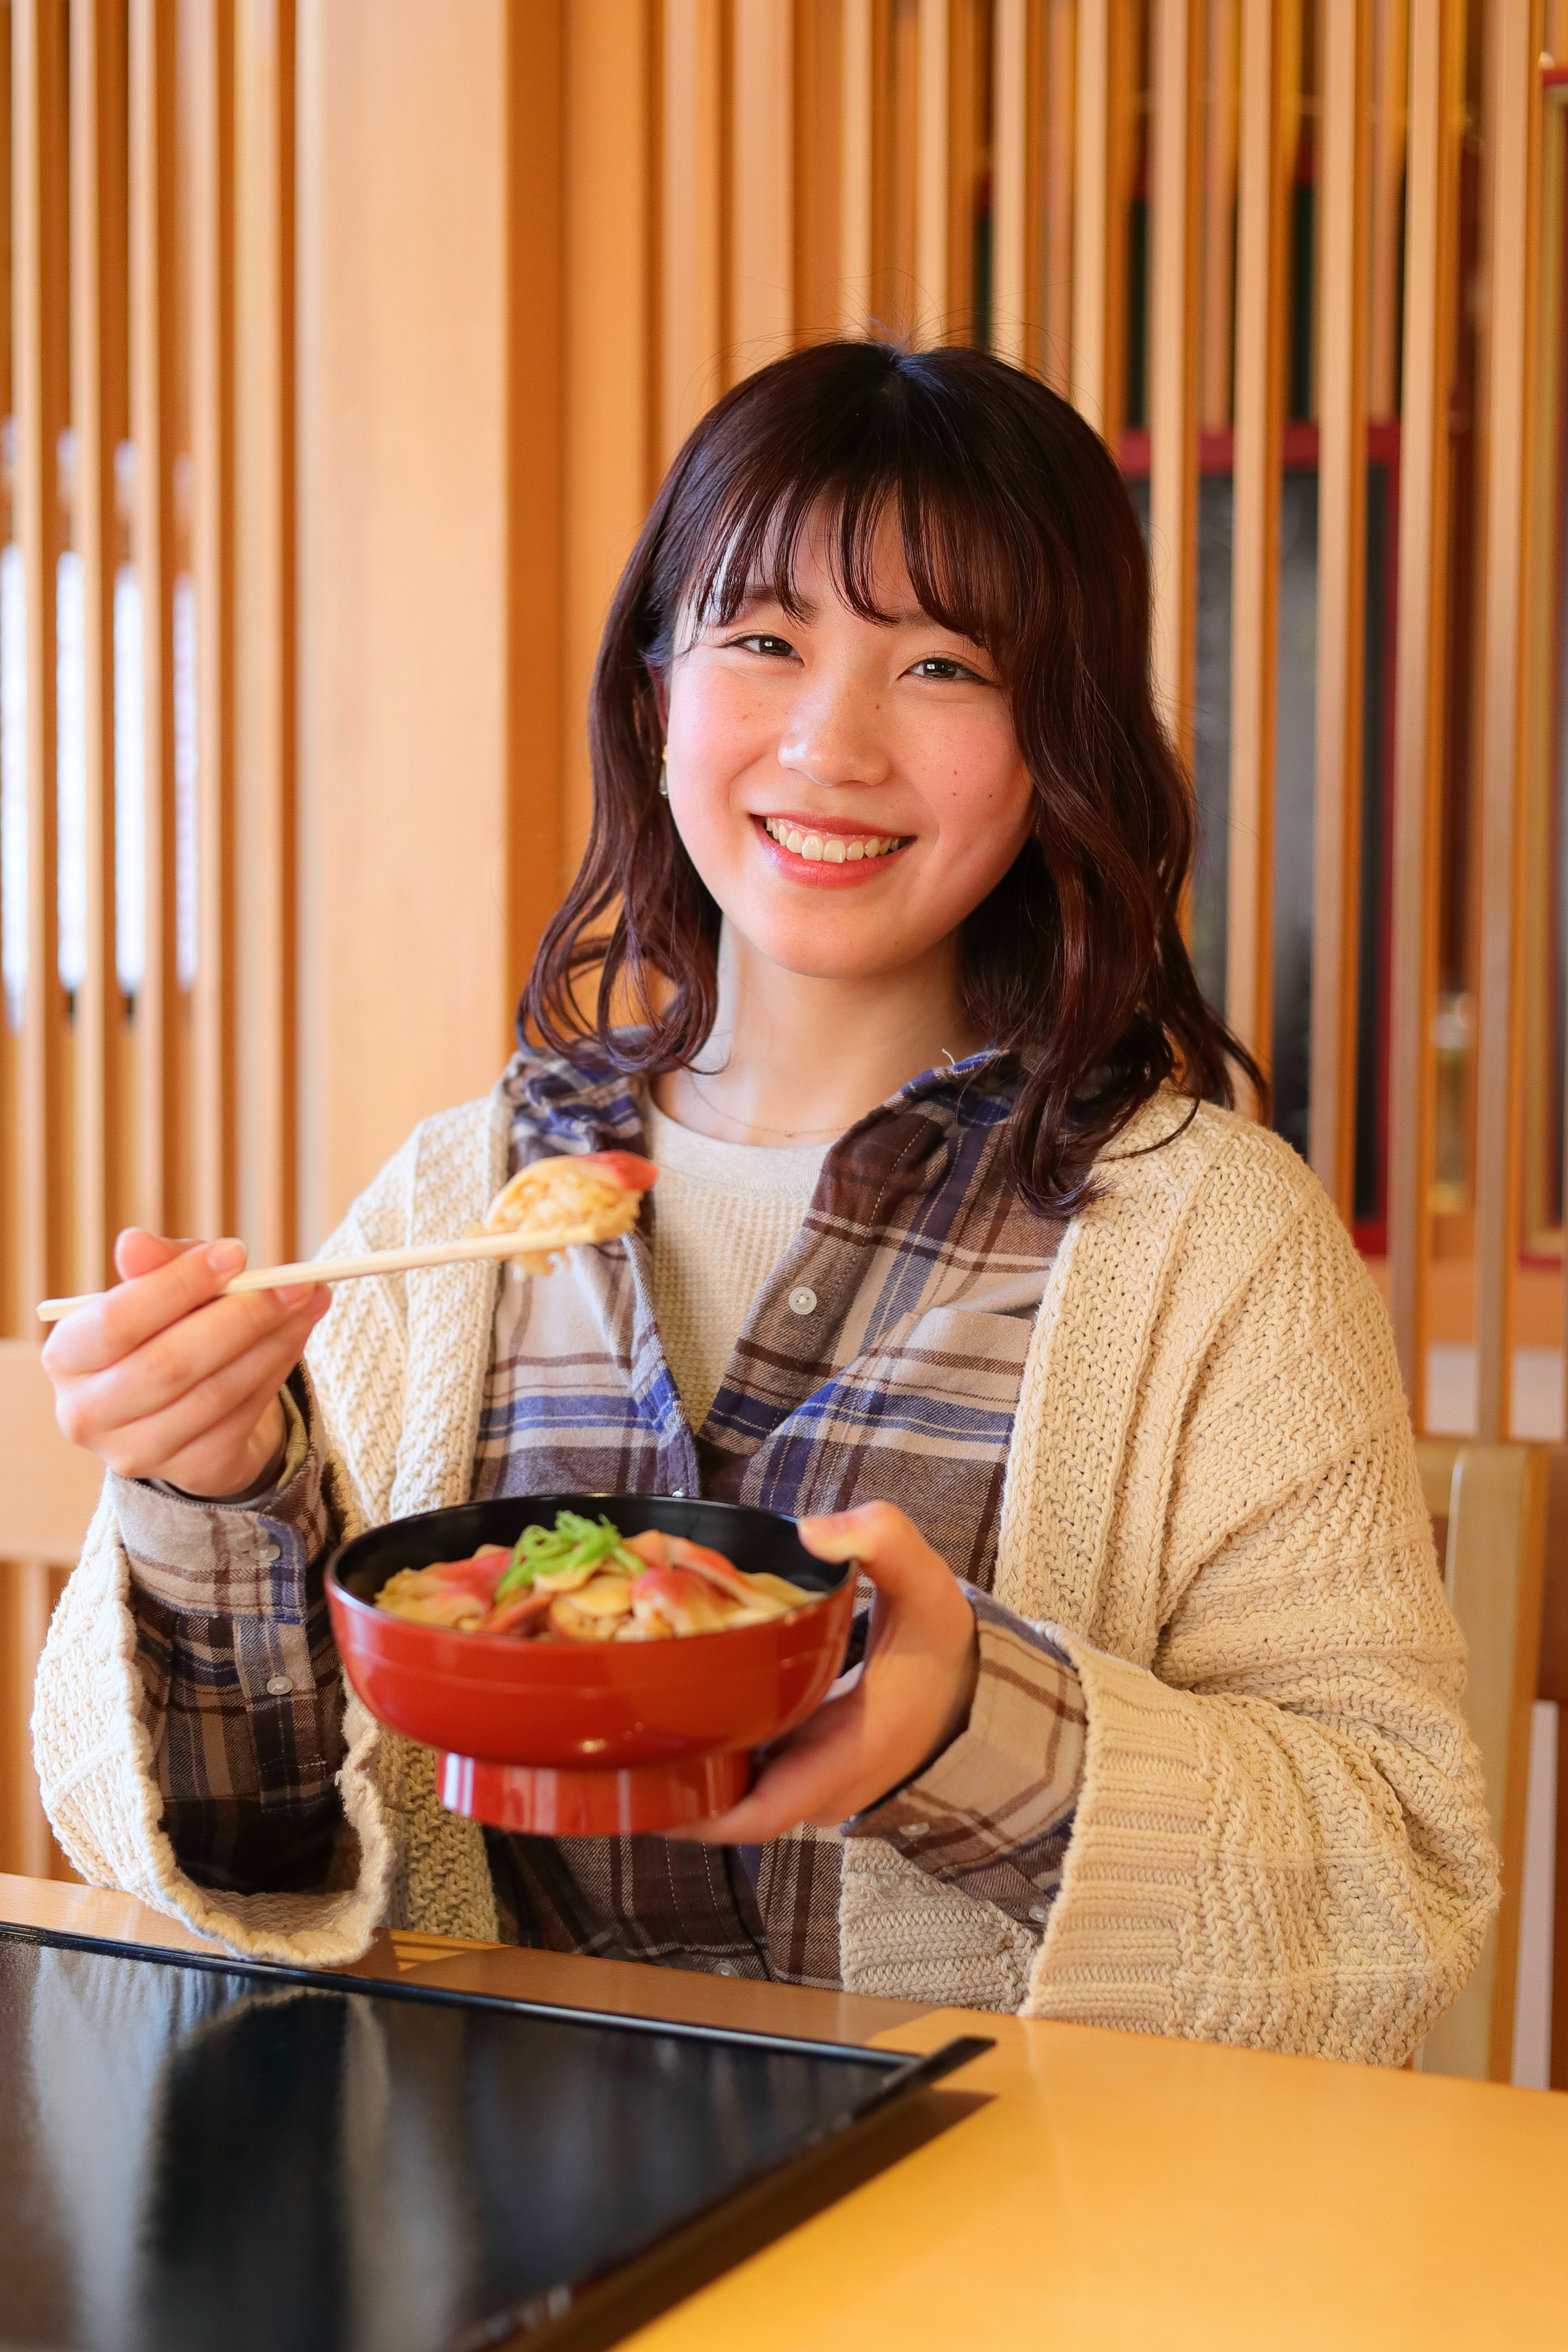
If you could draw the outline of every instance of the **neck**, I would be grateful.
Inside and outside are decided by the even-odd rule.
[[[900,971],[860,979],[820,979],[786,971],[764,959],[726,924],[720,948],[718,1019],[695,1069],[673,1072],[654,1081],[654,1100],[669,1118],[715,1139],[772,1145],[828,1141],[842,1133],[912,1077],[942,1060],[944,1052],[960,1060],[984,1045],[966,1017],[958,983],[956,941],[943,941],[931,953]]]

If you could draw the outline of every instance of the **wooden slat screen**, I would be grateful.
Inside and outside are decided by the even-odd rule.
[[[585,836],[590,794],[582,713],[605,603],[660,472],[707,402],[779,351],[845,330],[986,343],[1075,399],[1121,458],[1150,533],[1158,692],[1197,784],[1203,837],[1192,918],[1213,990],[1276,1082],[1278,1119],[1309,1154],[1386,1286],[1411,1404],[1424,1420],[1432,1343],[1474,1343],[1479,1434],[1507,1432],[1515,1349],[1561,1329],[1560,1262],[1520,1207],[1563,1110],[1545,961],[1529,944],[1559,815],[1548,766],[1559,573],[1551,358],[1537,331],[1542,218],[1564,175],[1542,171],[1542,52],[1568,43],[1559,0],[571,0],[454,12],[422,0],[5,0],[0,714],[5,1013],[0,1021],[0,1331],[30,1338],[38,1295],[101,1282],[123,1223],[239,1232],[266,1257],[314,1243],[411,1118],[479,1083],[506,1045],[506,1003]],[[429,642],[431,709],[482,717],[451,775],[362,724],[338,693],[348,648],[371,683]],[[472,312],[503,311],[432,432],[416,412],[422,330],[479,245],[500,257]],[[374,819],[445,796],[506,869],[477,897]],[[416,958],[336,919],[342,869],[368,844],[377,881],[419,910]],[[348,382],[342,303],[364,296],[366,319],[399,321],[399,363]],[[419,199],[384,244],[352,152]],[[430,122],[466,124],[463,156],[407,142],[426,76]],[[469,583],[473,612],[417,617],[433,579]]]

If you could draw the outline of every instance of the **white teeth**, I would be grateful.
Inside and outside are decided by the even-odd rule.
[[[825,862],[837,865],[872,859],[882,856],[899,845],[900,836],[848,836],[805,831],[780,819],[763,818],[764,831],[788,851],[810,862]]]

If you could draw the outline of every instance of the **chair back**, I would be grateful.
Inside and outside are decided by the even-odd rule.
[[[35,1876],[69,1875],[43,1813],[32,1765],[29,1726],[34,1675],[55,1600],[77,1558],[99,1495],[102,1466],[63,1437],[55,1420],[51,1387],[41,1365],[41,1349],[32,1341],[0,1339],[0,1870]]]
[[[1423,1484],[1444,1567],[1446,1588],[1470,1651],[1464,1710],[1481,1755],[1490,1822],[1502,1859],[1502,1903],[1488,1932],[1478,1968],[1458,2000],[1428,2034],[1421,2056],[1422,2070],[1507,2083],[1511,2077],[1529,1778],[1531,1720],[1539,1672],[1551,1453],[1546,1446],[1469,1444],[1430,1438],[1417,1444]]]

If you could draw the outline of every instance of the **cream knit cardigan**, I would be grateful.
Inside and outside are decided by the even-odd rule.
[[[1384,2063],[1402,2062],[1465,1982],[1496,1900],[1497,1871],[1475,1750],[1460,1714],[1464,1645],[1441,1592],[1385,1312],[1340,1221],[1301,1161],[1269,1132],[1210,1108],[1192,1118],[1167,1095],[1143,1111],[1101,1165],[1101,1196],[1068,1230],[1049,1276],[1025,1371],[1003,1507],[995,1593],[1012,1610],[1051,1625],[1079,1668],[1089,1708],[1086,1773],[1059,1894],[1039,1944],[997,1909],[933,1881],[880,1840],[847,1841],[840,1908],[843,1980],[855,1990]],[[331,1894],[233,1897],[184,1876],[163,1830],[127,1603],[128,1565],[107,1496],[48,1631],[33,1724],[43,1801],[66,1853],[89,1881],[121,1887],[242,1955],[321,1965],[357,1957],[380,1921],[490,1937],[497,1921],[479,1832],[438,1807],[428,1753],[381,1732],[352,1698],[346,1720],[344,1884]],[[468,1498],[493,1316],[495,1271],[466,1265],[342,1286],[309,1358],[331,1447],[328,1475],[350,1529]],[[426,1122],[359,1201],[331,1247],[341,1254],[453,1234],[480,1212],[502,1178],[509,1114],[499,1094]]]

